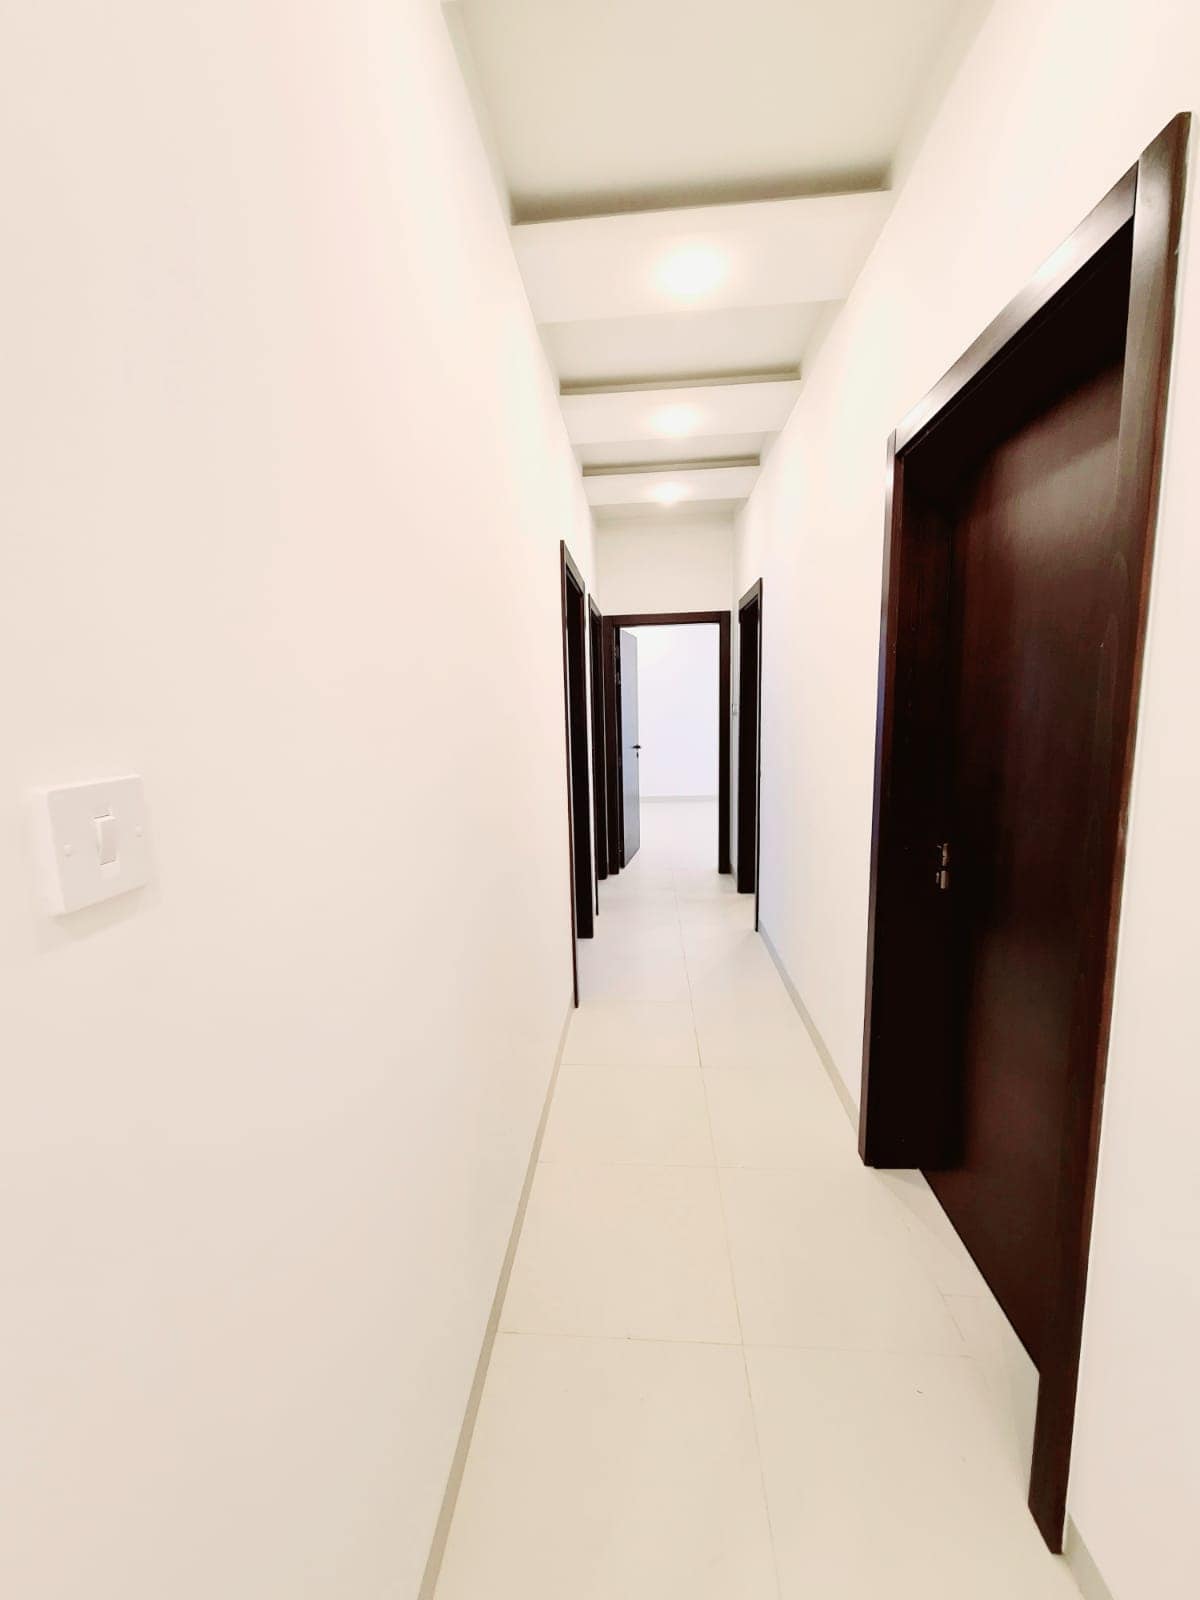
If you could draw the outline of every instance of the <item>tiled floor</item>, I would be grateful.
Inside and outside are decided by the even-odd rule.
[[[643,848],[628,870],[602,886],[597,938],[580,949],[582,1005],[573,1021],[438,1587],[438,1600],[1064,1600],[1078,1594],[1062,1562],[1047,1555],[1024,1505],[1033,1376],[1001,1315],[918,1174],[873,1174],[857,1161],[851,1127],[752,922],[753,905],[707,865],[715,850],[715,806],[657,803],[643,806]]]

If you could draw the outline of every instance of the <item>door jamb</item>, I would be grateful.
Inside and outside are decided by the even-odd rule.
[[[589,903],[585,928],[578,926],[576,862],[581,851],[591,856],[586,750],[588,741],[587,666],[587,589],[580,570],[572,558],[565,541],[560,541],[560,581],[565,743],[566,755],[566,791],[573,1004],[579,1006],[578,938],[591,936],[592,907]],[[572,606],[576,609],[581,632],[581,681],[573,684],[570,666],[569,630]],[[582,795],[582,837],[577,837],[575,818],[577,805]],[[589,901],[591,877],[589,870]]]
[[[742,683],[741,666],[740,630],[743,611],[757,602],[757,667],[755,731],[754,815],[755,819],[754,842],[754,929],[759,931],[761,840],[762,705],[763,581],[759,577],[738,601],[739,645],[739,702]],[[745,785],[742,763],[742,731],[741,708],[739,703],[738,749],[739,753],[738,780],[739,797],[738,814],[739,847],[738,851],[739,865],[741,856],[742,801]]]
[[[587,601],[588,613],[588,641],[587,660],[589,684],[593,812],[593,825],[595,836],[594,860],[597,913],[599,909],[598,883],[608,876],[608,853],[605,734],[605,676],[603,668],[603,614],[590,594]]]

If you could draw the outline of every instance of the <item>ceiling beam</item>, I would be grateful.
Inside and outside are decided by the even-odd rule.
[[[790,379],[662,389],[605,390],[595,393],[562,395],[560,403],[570,439],[575,445],[646,440],[678,439],[686,451],[686,442],[706,436],[773,433],[783,427],[800,391],[799,379]]]
[[[715,501],[735,501],[745,499],[751,492],[758,473],[757,465],[730,466],[720,465],[687,468],[682,470],[601,474],[587,474],[583,481],[586,498],[591,506],[638,505],[651,506],[664,503],[658,499],[668,485],[675,492],[667,503],[681,510],[684,505]]]
[[[551,323],[740,307],[771,306],[839,300],[846,296],[887,215],[893,197],[885,190],[525,224],[511,228],[513,244],[537,321]],[[671,268],[690,253],[693,264],[705,257],[713,270],[690,277]]]

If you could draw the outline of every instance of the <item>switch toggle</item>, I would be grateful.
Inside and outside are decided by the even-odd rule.
[[[117,863],[118,844],[117,820],[110,811],[94,818],[99,862],[101,867],[113,866]]]

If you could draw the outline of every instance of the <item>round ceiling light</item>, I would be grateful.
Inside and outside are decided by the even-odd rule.
[[[650,491],[650,498],[664,506],[673,506],[688,497],[689,491],[684,485],[677,482],[664,481],[655,485]]]
[[[701,420],[699,411],[695,406],[679,404],[663,407],[652,415],[651,424],[655,432],[666,437],[683,437],[694,433],[698,430]]]
[[[726,277],[728,266],[725,256],[719,251],[708,245],[687,245],[675,249],[660,262],[657,276],[662,287],[675,297],[686,299],[696,299],[713,291]]]

